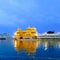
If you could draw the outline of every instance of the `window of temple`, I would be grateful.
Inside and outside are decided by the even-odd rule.
[[[20,39],[23,39],[23,37],[20,37]]]

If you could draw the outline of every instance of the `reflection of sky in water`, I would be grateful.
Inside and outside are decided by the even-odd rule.
[[[54,59],[54,58],[60,58],[60,39],[41,39],[39,40],[39,44],[38,47],[37,47],[36,52],[33,54],[31,53],[31,55],[29,55],[25,52],[25,50],[21,50],[21,51],[20,50],[18,52],[14,46],[13,39],[3,40],[2,41],[0,40],[0,57],[1,57],[1,59],[8,59],[9,60],[9,58],[13,60],[13,59],[18,59],[19,60],[21,58],[22,60],[24,60],[24,58],[26,59],[35,59],[35,58],[38,59],[37,57],[39,57],[39,59],[43,59],[42,57],[44,57],[45,59],[53,58]],[[25,57],[23,58],[23,57]],[[33,56],[32,56],[33,55]]]

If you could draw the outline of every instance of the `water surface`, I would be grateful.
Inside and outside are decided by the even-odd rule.
[[[10,38],[6,40],[0,40],[0,59],[3,60],[29,60],[27,59],[32,60],[40,60],[38,59],[43,60],[60,60],[60,39],[39,39],[38,43],[39,42],[38,48],[37,46],[36,51],[35,53],[31,53],[28,55],[26,51],[24,49],[22,50],[16,50],[16,48],[14,46],[14,42],[12,41],[15,41],[11,38]]]

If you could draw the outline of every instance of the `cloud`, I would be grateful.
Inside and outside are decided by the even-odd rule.
[[[53,11],[51,13],[49,9],[51,9],[51,6],[53,6],[54,7],[53,4],[50,6],[51,3],[50,4],[48,4],[50,2],[48,1],[48,3],[47,3],[47,1],[42,1],[40,0],[40,1],[38,0],[37,2],[36,0],[0,0],[0,25],[8,25],[9,26],[11,25],[11,26],[19,25],[19,24],[22,25],[22,24],[28,24],[29,21],[29,24],[32,24],[33,23],[33,24],[36,24],[36,22],[42,24],[42,23],[46,23],[51,21],[52,22],[55,22],[51,20],[54,20],[56,14],[54,15],[54,14],[52,14],[53,13]],[[46,7],[46,6],[48,6]],[[48,8],[49,7],[49,9]],[[51,1],[50,1],[51,2]],[[54,9],[53,9],[54,10]],[[56,20],[55,21],[56,21]],[[34,22],[34,23],[33,23]]]
[[[32,16],[32,11],[34,10],[36,6],[36,2],[34,0],[30,1],[31,0],[27,1],[29,0],[1,0],[3,1],[0,0],[0,25],[9,26],[14,26],[20,24],[18,23],[22,24],[27,23],[28,19],[27,21],[27,16],[28,18],[31,14]]]
[[[0,10],[0,26],[15,26],[20,24],[20,25],[24,24],[26,20],[24,18],[20,19],[16,17],[18,16],[15,15],[12,15],[7,13],[3,10]]]
[[[10,21],[10,17],[2,10],[0,10],[0,25],[7,26],[12,26],[16,24],[11,20]]]

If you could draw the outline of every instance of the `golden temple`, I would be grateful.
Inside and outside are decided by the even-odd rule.
[[[36,31],[36,28],[31,28],[29,27],[25,30],[18,29],[15,33],[14,38],[14,48],[15,46],[16,50],[19,50],[17,51],[25,49],[27,51],[25,52],[32,53],[36,52],[36,49],[38,45],[38,35]]]
[[[22,30],[18,28],[16,32],[15,33],[14,37],[18,37],[17,36],[21,38],[19,39],[23,39],[25,37],[36,37],[37,35],[36,28],[32,28],[28,27],[26,30]]]

